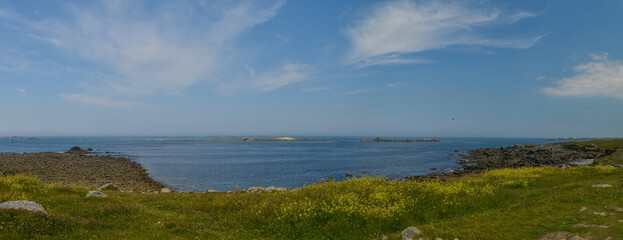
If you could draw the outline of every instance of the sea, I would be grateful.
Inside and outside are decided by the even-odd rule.
[[[358,142],[362,139],[372,139],[377,136],[286,136],[296,138],[331,139],[336,141],[270,141],[248,142],[194,141],[192,140],[228,139],[232,136],[158,137],[142,137],[41,137],[29,140],[28,138],[0,139],[0,153],[45,152],[63,152],[74,146],[93,149],[98,152],[124,155],[141,164],[153,179],[181,192],[197,192],[210,190],[225,191],[255,187],[265,187],[272,186],[289,188],[295,188],[331,179],[339,181],[351,176],[383,176],[389,178],[402,178],[415,175],[424,175],[450,168],[458,168],[459,154],[466,154],[467,150],[488,147],[511,146],[515,144],[544,144],[552,142],[544,139],[528,138],[438,138],[444,142]],[[423,139],[432,137],[384,137],[384,139]],[[236,136],[236,138],[270,138],[274,136]]]

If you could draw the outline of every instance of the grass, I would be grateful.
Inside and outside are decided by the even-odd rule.
[[[84,198],[89,189],[41,184],[38,179],[18,175],[0,178],[0,201],[17,200],[30,200],[42,204],[49,214],[36,213],[17,210],[0,210],[0,238],[11,239],[187,239],[191,238],[206,239],[380,239],[384,236],[400,240],[400,232],[410,226],[416,226],[423,231],[423,237],[450,239],[533,239],[553,231],[565,231],[584,236],[590,235],[594,239],[623,239],[623,212],[617,212],[614,207],[623,208],[623,169],[601,166],[563,169],[548,167],[494,170],[480,175],[441,182],[392,181],[384,178],[364,177],[338,182],[321,182],[289,192],[253,193],[189,193],[147,194],[105,191],[109,197],[104,199]],[[609,228],[573,227],[579,224],[606,225]],[[592,188],[593,184],[611,184],[611,188]],[[606,212],[606,216],[597,215],[592,212]],[[588,211],[579,211],[584,206]]]

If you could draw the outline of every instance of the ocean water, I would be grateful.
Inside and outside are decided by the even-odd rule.
[[[371,136],[363,137],[308,137],[314,139],[336,139],[332,142],[199,142],[191,139],[203,139],[230,138],[227,136],[181,138],[173,137],[42,137],[37,140],[19,139],[0,139],[0,153],[43,152],[63,152],[74,146],[93,149],[99,152],[109,152],[127,155],[147,169],[152,178],[178,191],[204,191],[211,189],[222,191],[237,189],[244,189],[254,186],[272,186],[293,188],[332,178],[339,180],[346,178],[346,174],[375,176],[380,175],[392,178],[400,178],[415,175],[423,175],[435,172],[432,168],[442,169],[458,167],[455,150],[465,151],[482,147],[490,147],[511,146],[515,144],[538,144],[551,143],[541,139],[505,138],[440,138],[443,142],[383,143],[374,142],[360,143],[361,138],[375,138]],[[416,136],[409,139],[423,139]],[[293,136],[300,139],[306,136]],[[385,139],[406,139],[404,138],[387,138]]]

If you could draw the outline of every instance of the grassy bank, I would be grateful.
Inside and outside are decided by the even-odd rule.
[[[212,239],[381,239],[383,235],[393,239],[400,239],[400,232],[407,227],[416,226],[422,230],[424,237],[450,239],[534,239],[549,232],[564,231],[597,239],[623,239],[623,212],[619,212],[623,206],[623,169],[602,166],[562,169],[548,167],[494,170],[480,175],[441,182],[392,181],[381,178],[356,178],[345,181],[317,183],[291,192],[253,193],[188,193],[146,194],[106,191],[109,197],[104,199],[84,198],[88,190],[84,188],[43,185],[37,179],[21,176],[0,177],[0,202],[11,200],[30,200],[42,204],[50,214],[33,213],[14,210],[0,210],[0,237],[21,239],[34,237],[69,239],[97,238],[108,239],[128,238],[137,239],[185,239],[189,238]],[[601,188],[590,187],[596,184],[609,184],[613,187]],[[614,156],[613,161],[621,161]]]

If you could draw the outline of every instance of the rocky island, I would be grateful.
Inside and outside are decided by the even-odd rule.
[[[288,137],[280,137],[278,138],[246,138],[238,139],[234,138],[230,139],[217,139],[195,140],[191,140],[194,141],[217,142],[256,142],[277,141],[327,141],[331,142],[336,140],[328,139],[314,139],[304,138],[300,139]]]
[[[363,139],[358,142],[408,142],[406,143],[415,142],[443,142],[443,141],[436,138],[432,139],[420,139],[414,140],[410,139],[398,140],[393,140],[383,139],[383,138],[379,136],[376,138],[371,140],[369,139]]]

